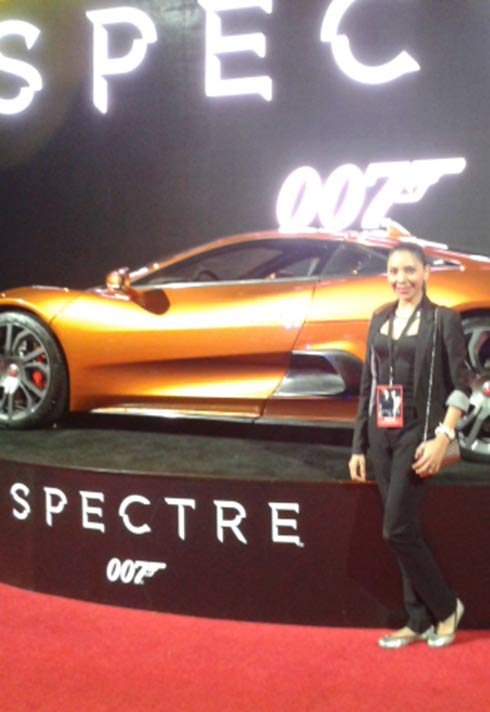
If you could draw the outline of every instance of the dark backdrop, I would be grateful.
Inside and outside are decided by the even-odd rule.
[[[461,175],[443,177],[417,204],[395,205],[389,215],[422,237],[477,252],[490,253],[488,188],[490,175],[490,3],[485,0],[358,0],[341,21],[357,57],[367,64],[381,64],[404,49],[417,59],[422,69],[385,85],[369,86],[350,81],[334,63],[330,46],[320,42],[321,22],[331,0],[275,0],[270,16],[257,8],[223,13],[223,28],[227,33],[262,32],[267,36],[267,56],[262,60],[252,55],[229,57],[222,65],[230,75],[267,73],[275,82],[271,103],[258,96],[206,97],[204,84],[205,12],[196,0],[43,0],[4,0],[0,5],[0,20],[24,19],[38,26],[43,34],[29,52],[20,40],[0,39],[0,51],[33,64],[43,75],[44,87],[24,113],[0,117],[0,287],[32,282],[86,286],[101,282],[108,269],[126,264],[135,267],[156,257],[228,233],[276,227],[275,203],[284,178],[296,167],[308,163],[325,178],[341,163],[355,163],[363,169],[371,162],[464,156],[468,165]],[[145,62],[133,73],[109,79],[109,112],[104,115],[93,106],[91,93],[92,27],[84,12],[119,5],[141,8],[151,17],[158,31],[158,42],[149,46]],[[0,96],[12,96],[22,82],[0,72]],[[124,51],[128,40],[121,31],[111,51]]]

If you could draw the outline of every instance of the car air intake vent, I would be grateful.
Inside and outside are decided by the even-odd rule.
[[[356,393],[359,385],[362,367],[361,361],[350,354],[340,351],[311,352],[292,352],[290,367],[275,392],[273,397],[299,397],[338,396]]]

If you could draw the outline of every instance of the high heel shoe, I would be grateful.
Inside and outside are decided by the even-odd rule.
[[[435,631],[428,637],[427,642],[430,647],[437,648],[448,646],[453,643],[455,638],[457,629],[464,612],[464,606],[461,600],[457,599],[456,609],[453,614],[454,620],[453,630],[447,634],[440,634]]]
[[[434,633],[434,627],[432,626],[422,633],[417,633],[408,629],[411,632],[407,634],[398,634],[397,632],[381,637],[378,642],[380,647],[387,649],[398,649],[419,641],[427,641],[429,637]]]

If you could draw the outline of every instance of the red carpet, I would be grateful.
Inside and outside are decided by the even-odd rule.
[[[0,712],[89,712],[116,711],[221,712],[375,712],[487,712],[490,702],[490,632],[460,631],[455,644],[443,650],[432,650],[420,643],[400,651],[381,651],[375,642],[381,631],[303,627],[215,621],[100,606],[22,591],[0,584]]]

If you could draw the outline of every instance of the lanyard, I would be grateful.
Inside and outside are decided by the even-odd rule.
[[[393,330],[395,311],[393,310],[390,315],[389,321],[388,338],[389,362],[389,385],[393,385],[394,377],[394,345]],[[415,309],[411,314],[397,340],[398,341],[407,333],[416,319],[420,317],[420,309]]]

